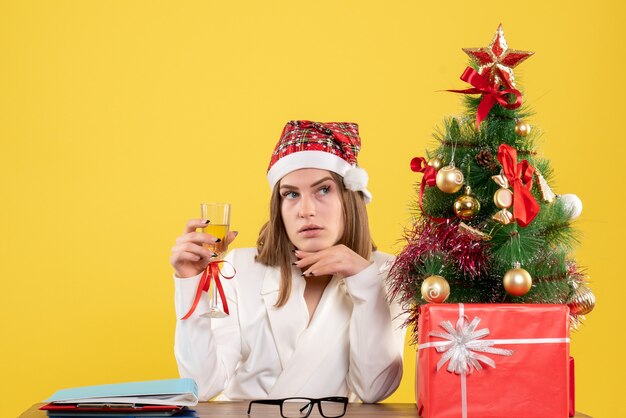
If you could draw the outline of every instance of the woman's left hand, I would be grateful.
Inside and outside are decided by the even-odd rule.
[[[294,263],[297,267],[303,269],[303,276],[313,276],[336,275],[342,278],[356,275],[369,266],[371,262],[363,258],[345,245],[336,245],[329,248],[315,252],[308,252],[296,250],[295,255],[299,260]]]

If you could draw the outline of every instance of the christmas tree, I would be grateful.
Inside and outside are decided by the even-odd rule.
[[[448,91],[464,94],[465,112],[463,116],[446,118],[441,129],[433,134],[438,144],[423,157],[412,158],[411,169],[424,175],[417,184],[413,226],[406,232],[406,246],[396,259],[391,271],[392,296],[400,298],[410,311],[409,323],[417,327],[420,305],[427,303],[544,303],[567,304],[570,308],[571,322],[574,329],[595,306],[594,296],[586,286],[586,275],[571,256],[578,239],[571,222],[580,215],[582,204],[575,195],[556,195],[549,187],[553,174],[548,160],[541,157],[535,148],[539,132],[527,122],[530,115],[522,105],[522,95],[515,83],[513,68],[531,56],[532,52],[508,49],[501,25],[488,48],[463,49],[472,58],[472,67],[467,67],[461,78],[473,86],[469,89]]]

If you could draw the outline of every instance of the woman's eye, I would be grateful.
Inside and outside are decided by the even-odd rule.
[[[330,186],[324,186],[319,190],[320,194],[324,195],[328,194],[330,190]]]
[[[283,193],[283,197],[289,199],[294,199],[298,197],[298,193],[293,191],[290,191]]]

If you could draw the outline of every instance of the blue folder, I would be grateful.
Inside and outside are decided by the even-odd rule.
[[[89,386],[59,390],[46,400],[46,402],[65,403],[124,403],[162,405],[195,406],[198,402],[198,388],[194,380],[189,378],[160,380]]]

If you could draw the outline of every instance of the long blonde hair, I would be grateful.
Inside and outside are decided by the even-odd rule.
[[[281,196],[279,191],[280,181],[274,187],[270,201],[270,220],[261,228],[257,242],[257,261],[268,266],[280,266],[281,280],[279,296],[275,305],[277,307],[283,306],[287,301],[291,292],[291,272],[293,256],[292,251],[294,247],[287,235],[281,213]],[[343,187],[343,178],[334,172],[330,172],[331,176],[341,191],[340,196],[344,226],[343,235],[338,243],[347,246],[366,260],[370,259],[372,253],[376,248],[371,238],[366,207],[362,193],[348,190]]]

